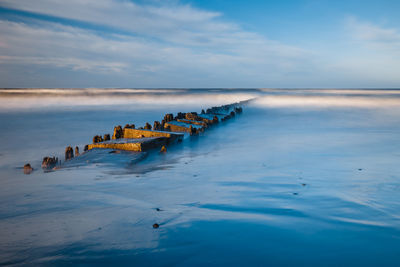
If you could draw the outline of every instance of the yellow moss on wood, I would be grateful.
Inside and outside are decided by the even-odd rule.
[[[129,140],[123,139],[118,139],[121,141],[116,142],[110,141],[112,142],[105,142],[93,144],[89,144],[88,147],[89,150],[95,148],[116,149],[120,150],[135,151],[139,152],[148,150],[153,148],[160,147],[167,144],[168,142],[168,138],[164,137],[159,137],[157,138],[150,138],[140,139],[139,138],[137,142],[127,139]]]
[[[133,129],[125,128],[124,131],[124,138],[135,138],[154,137],[163,137],[170,138],[174,140],[179,138],[183,138],[183,136],[184,135],[175,133],[160,131],[155,131],[147,130]]]

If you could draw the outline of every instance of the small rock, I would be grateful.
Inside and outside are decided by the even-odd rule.
[[[155,223],[154,225],[153,223],[153,228],[155,229],[159,228],[159,224]]]
[[[144,129],[149,130],[153,129],[152,128],[152,127],[147,121],[146,124],[144,127]]]
[[[159,208],[156,208],[156,211],[163,211]]]
[[[359,168],[358,171],[362,171],[362,168]]]
[[[33,169],[29,163],[25,164],[23,168],[24,174],[30,174],[33,170]]]
[[[167,150],[165,146],[162,146],[160,152],[165,153],[167,152]]]
[[[104,134],[104,139],[103,137],[104,141],[109,141],[110,139],[110,134]]]
[[[88,145],[85,145],[84,150],[84,152],[88,151]]]
[[[75,156],[79,156],[80,152],[79,154],[79,148],[77,145],[75,148]]]

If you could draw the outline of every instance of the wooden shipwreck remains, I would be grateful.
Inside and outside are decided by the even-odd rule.
[[[164,147],[163,151],[166,151],[166,146],[174,142],[182,142],[185,133],[192,135],[199,134],[212,125],[228,119],[234,117],[236,113],[241,113],[242,109],[235,104],[218,107],[214,107],[200,114],[196,112],[183,113],[179,112],[175,117],[170,113],[166,114],[161,123],[156,120],[152,131],[152,126],[148,123],[143,127],[136,129],[134,124],[130,125],[128,124],[123,128],[119,126],[114,127],[113,139],[106,141],[95,137],[93,144],[88,145],[88,150],[95,148],[103,148],[142,152],[156,148]]]
[[[65,153],[65,166],[84,164],[82,161],[89,162],[86,158],[90,157],[89,153],[93,153],[94,158],[107,158],[122,151],[135,152],[143,152],[155,149],[161,149],[160,152],[167,153],[167,146],[176,143],[182,142],[185,135],[196,135],[206,130],[214,125],[234,117],[238,114],[242,113],[241,103],[235,103],[218,107],[213,107],[204,111],[199,114],[195,112],[184,113],[180,112],[175,116],[170,113],[166,114],[161,122],[155,120],[153,128],[149,122],[144,126],[136,129],[134,124],[128,124],[123,128],[119,125],[114,127],[114,131],[112,137],[108,134],[95,136],[92,144],[85,145],[83,153],[79,153],[79,148],[75,147],[75,159],[73,150],[71,146],[67,147]],[[43,170],[56,169],[58,162],[57,158],[44,157],[42,166]],[[72,163],[70,159],[74,159]]]
[[[128,128],[124,128],[123,133],[123,138],[120,138],[102,142],[96,142],[88,145],[88,150],[95,148],[102,148],[124,150],[141,152],[156,148],[168,145],[174,142],[180,142],[183,140],[184,134],[180,133],[161,131],[156,131],[140,129]]]

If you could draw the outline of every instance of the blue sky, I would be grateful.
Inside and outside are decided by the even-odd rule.
[[[169,0],[130,1],[126,0],[0,0],[0,87],[156,87],[168,88],[215,87],[242,88],[273,87],[290,88],[399,88],[400,82],[400,1],[355,1],[293,0],[277,1]]]

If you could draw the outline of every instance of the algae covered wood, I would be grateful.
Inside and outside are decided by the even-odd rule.
[[[177,121],[171,121],[166,123],[165,124],[165,128],[169,127],[170,130],[176,132],[183,132],[192,133],[192,129],[194,129],[196,132],[204,130],[204,126],[199,125],[190,123],[186,123]]]
[[[168,137],[148,137],[150,138],[130,139],[120,139],[104,142],[92,144],[87,145],[89,150],[95,148],[101,148],[114,149],[140,152],[163,146],[164,145],[168,144]]]
[[[159,137],[164,137],[169,138],[170,141],[174,141],[176,140],[181,141],[183,138],[184,134],[180,133],[176,133],[172,132],[148,130],[137,129],[125,128],[124,131],[124,138],[132,138],[136,139],[140,138]]]
[[[184,119],[178,119],[175,121],[182,122],[188,124],[194,124],[199,125],[205,127],[207,127],[208,126],[206,122],[201,121],[197,121]]]

